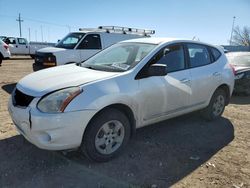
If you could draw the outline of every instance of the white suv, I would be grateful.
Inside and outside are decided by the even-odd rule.
[[[10,58],[11,55],[9,50],[9,46],[4,42],[0,39],[0,67],[2,63],[3,58],[4,59],[6,59]]]
[[[220,117],[229,101],[234,87],[234,75],[222,50],[209,44],[187,40],[152,38],[141,38],[118,43],[102,51],[81,64],[77,65],[73,64],[47,69],[30,74],[19,81],[9,101],[9,111],[18,131],[32,143],[41,148],[52,150],[64,150],[78,147],[90,158],[96,161],[107,161],[119,153],[124,147],[133,133],[138,128],[200,109],[205,117],[210,120]]]

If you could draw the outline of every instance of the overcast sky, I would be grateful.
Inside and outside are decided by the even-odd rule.
[[[192,39],[194,36],[198,37],[201,41],[208,42],[215,44],[228,44],[232,27],[233,17],[236,15],[235,24],[241,27],[246,26],[250,26],[250,0],[170,0],[79,0],[0,0],[0,35],[11,36],[19,36],[19,29],[17,19],[19,12],[24,21],[22,24],[22,29],[23,37],[29,38],[29,27],[31,41],[42,41],[42,33],[43,35],[43,41],[55,42],[63,37],[70,31],[77,31],[79,27],[84,27],[89,28],[96,27],[100,25],[112,25],[153,29],[157,30],[155,36],[162,37],[172,37]]]

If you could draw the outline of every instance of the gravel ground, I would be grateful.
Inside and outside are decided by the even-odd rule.
[[[106,163],[94,163],[88,160],[76,151],[64,155],[60,152],[45,151],[37,148],[28,142],[20,135],[16,132],[7,110],[7,102],[11,92],[15,86],[16,82],[24,76],[32,72],[32,66],[33,60],[26,57],[15,57],[10,60],[5,60],[0,68],[0,180],[0,187],[108,187],[220,187],[230,187],[235,188],[250,187],[250,131],[249,127],[250,117],[250,97],[240,96],[234,96],[231,101],[230,105],[226,107],[223,117],[213,122],[208,122],[199,117],[199,113],[192,113],[143,128],[138,130],[135,136],[130,142],[127,148],[118,158]]]

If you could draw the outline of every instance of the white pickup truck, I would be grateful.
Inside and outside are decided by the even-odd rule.
[[[156,32],[153,30],[139,29],[123,27],[115,26],[100,26],[96,29],[92,29],[80,28],[79,31],[70,33],[65,37],[54,47],[49,47],[41,49],[36,52],[35,58],[35,62],[33,65],[33,70],[39,70],[43,68],[73,63],[79,63],[84,61],[95,54],[104,49],[118,42],[125,40],[143,37],[148,37]]]
[[[27,39],[23,38],[15,37],[5,37],[3,40],[5,43],[9,45],[9,49],[12,55],[29,55],[33,58],[34,58],[35,52],[40,49],[43,48],[50,46],[55,46],[55,43],[37,42],[28,42]]]

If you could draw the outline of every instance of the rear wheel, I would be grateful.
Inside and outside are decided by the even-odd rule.
[[[225,91],[221,89],[217,89],[213,95],[211,99],[209,104],[202,112],[203,117],[208,120],[213,120],[218,118],[221,117],[221,116],[224,111],[226,103],[226,95]]]
[[[129,140],[130,136],[130,126],[128,118],[124,114],[118,110],[114,109],[107,109],[92,120],[88,126],[84,134],[82,144],[80,148],[85,154],[89,158],[94,161],[101,162],[108,161],[121,152]]]

